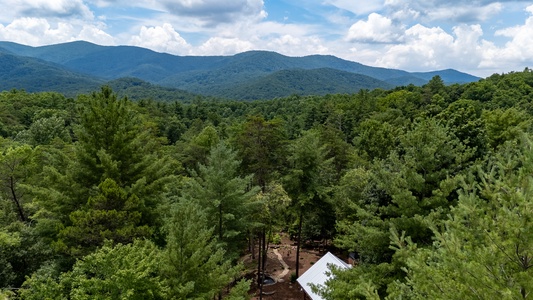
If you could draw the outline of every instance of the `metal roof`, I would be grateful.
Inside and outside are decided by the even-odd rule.
[[[305,273],[300,276],[297,280],[300,285],[309,296],[313,300],[323,300],[323,298],[312,291],[309,284],[322,285],[331,277],[326,274],[331,272],[328,266],[333,265],[341,269],[351,268],[352,267],[334,255],[328,252],[308,269]]]

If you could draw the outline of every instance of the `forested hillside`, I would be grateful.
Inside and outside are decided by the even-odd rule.
[[[13,89],[0,94],[0,297],[16,299],[248,299],[251,283],[262,270],[248,270],[239,259],[252,251],[256,260],[265,255],[265,243],[278,231],[288,232],[299,246],[309,241],[330,240],[341,251],[355,252],[359,263],[347,271],[332,270],[337,278],[318,288],[326,299],[529,299],[533,288],[533,203],[529,197],[533,190],[533,71],[525,71],[492,76],[474,83],[446,85],[438,75],[420,87],[412,85],[390,89],[362,90],[356,93],[319,96],[293,96],[257,102],[221,101],[198,97],[189,103],[148,99],[130,100],[107,86],[69,99],[55,92],[31,93]]]
[[[3,80],[0,89],[24,89],[31,92],[55,91],[72,96],[95,89],[95,82],[102,83],[112,81],[109,85],[119,80],[123,86],[132,78],[152,84],[149,92],[140,92],[136,85],[129,85],[129,97],[150,95],[152,99],[167,101],[181,100],[170,95],[170,90],[182,95],[178,98],[190,100],[192,94],[236,100],[260,100],[293,95],[324,95],[334,93],[353,93],[363,89],[381,88],[385,89],[412,84],[419,86],[425,84],[434,76],[440,76],[446,84],[474,82],[480,78],[454,70],[443,70],[413,73],[401,70],[368,66],[329,55],[313,55],[301,57],[291,57],[268,51],[250,51],[228,56],[178,56],[133,46],[102,46],[82,41],[36,47],[27,46],[9,42],[0,41],[0,60],[5,60],[8,55],[10,62],[2,64],[9,68],[0,68],[0,76]]]

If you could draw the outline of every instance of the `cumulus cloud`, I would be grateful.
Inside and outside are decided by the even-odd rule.
[[[170,13],[185,17],[193,17],[202,20],[206,25],[211,26],[220,23],[230,23],[238,21],[244,17],[249,18],[256,18],[261,19],[267,16],[263,8],[264,4],[263,0],[176,0],[166,0],[160,2],[168,11]]]
[[[449,1],[427,0],[403,1],[405,0],[386,0],[385,5],[393,16],[400,18],[405,17],[413,17],[427,21],[445,20],[466,23],[474,23],[487,20],[502,11],[503,7],[502,1],[474,1],[461,0]]]
[[[481,39],[483,32],[480,25],[473,25],[469,26],[465,25],[457,26],[453,28],[453,35],[448,33],[439,27],[428,27],[418,24],[406,30],[404,43],[387,48],[382,57],[376,60],[376,64],[387,67],[397,68],[411,70],[423,70],[448,68],[454,66],[459,66],[459,69],[472,68],[476,68],[480,62],[481,58],[481,51],[483,42]]]
[[[402,25],[395,25],[391,19],[376,13],[371,13],[368,17],[367,21],[360,20],[351,26],[347,35],[347,39],[352,42],[384,43],[395,43],[401,40],[404,29]]]
[[[426,11],[424,13],[429,19],[434,20],[454,20],[460,22],[469,23],[482,21],[486,21],[491,17],[497,14],[501,11],[503,7],[501,3],[495,2],[497,3],[491,3],[483,6],[479,6],[474,4],[466,4],[458,6],[437,7]]]
[[[16,18],[25,17],[54,18],[63,18],[74,17],[78,18],[91,19],[94,17],[89,7],[81,0],[6,0],[2,7],[9,9],[3,9],[1,20],[9,22]]]
[[[492,44],[488,45],[487,50],[484,54],[484,59],[481,66],[486,67],[495,67],[504,64],[516,63],[515,68],[526,66],[518,66],[522,63],[533,63],[533,5],[526,7],[526,11],[531,15],[526,20],[523,25],[520,25],[496,31],[495,35],[509,38],[510,40],[502,47],[496,47]]]
[[[349,11],[357,15],[362,15],[373,11],[380,10],[383,5],[383,0],[367,0],[363,1],[343,0],[325,0],[324,4],[332,5],[336,7],[344,10]]]
[[[236,38],[212,37],[205,42],[196,50],[197,54],[204,55],[230,55],[238,53],[256,49],[253,44],[249,41]]]
[[[318,37],[314,36],[295,36],[288,34],[287,34],[271,39],[264,43],[265,49],[269,50],[276,51],[285,55],[294,56],[302,56],[312,54],[325,54],[328,52],[328,48],[325,45],[324,41]]]
[[[103,30],[94,25],[90,24],[85,24],[82,28],[80,32],[76,36],[75,40],[82,40],[91,42],[96,44],[103,45],[115,45],[115,39],[109,34]]]
[[[155,51],[181,55],[189,53],[191,47],[183,37],[177,32],[175,30],[171,24],[166,23],[161,26],[148,27],[144,26],[141,27],[139,35],[133,36],[130,40],[129,44],[154,50]]]
[[[87,24],[82,26],[76,26],[70,23],[63,22],[59,22],[55,24],[50,24],[48,20],[43,18],[30,18],[20,18],[15,20],[6,26],[0,24],[0,39],[7,40],[27,45],[36,46],[59,43],[77,40],[84,40],[95,43],[105,45],[114,45],[114,39],[108,34],[94,25]]]

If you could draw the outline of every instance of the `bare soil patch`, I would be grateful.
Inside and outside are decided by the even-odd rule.
[[[291,282],[291,274],[295,273],[296,263],[296,242],[289,239],[287,235],[283,234],[280,245],[270,245],[267,255],[266,274],[274,278],[279,279],[277,283],[263,286],[263,299],[273,300],[278,299],[289,300],[304,299],[304,293],[297,282]],[[305,247],[300,250],[300,256],[299,275],[303,274],[307,270],[328,251],[324,249]],[[244,259],[245,266],[248,266],[250,276],[256,276],[257,272],[257,257],[253,261],[249,253]],[[250,293],[255,296],[251,299],[255,300],[259,299],[259,287],[257,283],[256,277],[253,277]],[[279,261],[274,249],[279,253],[289,268],[289,272],[284,272],[284,267]]]

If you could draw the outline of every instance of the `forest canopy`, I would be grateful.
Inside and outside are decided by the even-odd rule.
[[[278,98],[266,101],[246,102],[197,98],[190,103],[121,99],[109,86],[71,99],[54,92],[32,93],[16,90],[0,92],[0,298],[24,299],[249,299],[250,282],[240,258],[258,243],[257,255],[264,254],[264,242],[281,229],[300,242],[331,239],[338,250],[355,253],[359,263],[349,270],[332,270],[336,278],[316,288],[326,299],[505,299],[530,298],[533,287],[533,203],[530,197],[533,192],[533,71],[493,75],[474,83],[445,85],[438,75],[421,87],[412,85],[390,89],[362,90],[354,94]]]

